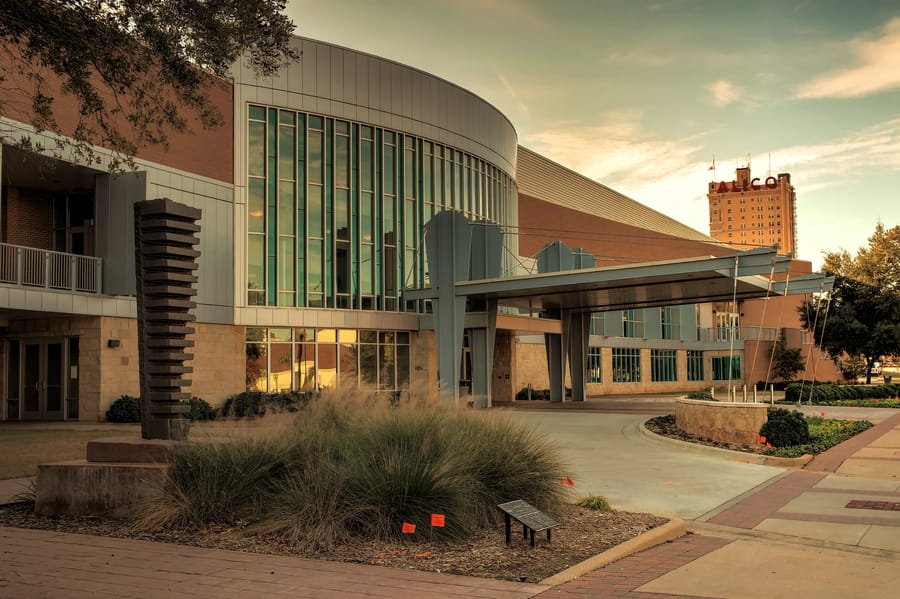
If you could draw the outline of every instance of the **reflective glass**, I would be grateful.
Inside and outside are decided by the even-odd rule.
[[[252,233],[265,233],[265,180],[260,178],[250,178],[248,182],[248,231]]]
[[[261,177],[265,176],[265,130],[266,126],[264,122],[260,122],[250,121],[249,126],[248,159],[248,174],[251,176],[257,176]]]
[[[295,157],[296,144],[295,139],[295,128],[282,125],[279,128],[279,178],[293,180],[295,177],[294,170],[296,162]]]

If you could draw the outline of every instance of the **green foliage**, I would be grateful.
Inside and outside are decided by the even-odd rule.
[[[224,417],[234,417],[238,418],[263,416],[268,412],[295,412],[314,394],[310,392],[291,391],[273,392],[246,391],[227,397],[220,414]]]
[[[273,478],[284,465],[284,449],[278,443],[262,439],[254,439],[223,443],[177,444],[170,453],[170,464],[163,492],[142,511],[141,525],[149,527],[202,527],[211,524],[234,524],[257,513],[262,502],[271,496]]]
[[[151,145],[166,146],[169,132],[185,130],[190,121],[209,127],[225,121],[218,107],[206,97],[215,76],[222,77],[243,55],[258,73],[267,75],[299,56],[289,45],[293,24],[283,13],[286,0],[156,0],[148,3],[123,0],[26,0],[0,3],[0,36],[5,60],[0,61],[0,81],[7,81],[8,103],[32,108],[31,124],[39,130],[49,130],[72,139],[75,153],[94,163],[94,144],[108,148],[116,154],[113,167],[123,160],[133,166],[131,159],[139,148]],[[63,110],[77,121],[73,130],[64,130],[57,120]],[[68,98],[64,105],[56,105],[58,95]],[[57,78],[65,93],[58,92]]]
[[[218,411],[207,402],[201,398],[193,395],[190,400],[181,402],[184,405],[188,407],[187,417],[192,421],[198,421],[213,420],[218,416]]]
[[[843,354],[863,356],[866,361],[866,372],[867,382],[871,381],[869,372],[874,364],[881,356],[900,354],[900,293],[895,288],[875,286],[850,278],[838,276],[831,294],[830,306],[824,297],[803,303],[799,309],[804,328],[814,332],[815,338],[832,358],[839,359]],[[827,308],[828,318],[816,316],[824,314]]]
[[[707,391],[695,391],[687,394],[687,399],[701,400],[708,401],[716,401],[713,397],[711,392]]]
[[[861,355],[853,355],[841,361],[840,370],[846,380],[853,381],[865,375],[867,368],[866,360]]]
[[[766,437],[767,442],[776,447],[781,447],[801,445],[809,442],[809,430],[806,420],[800,412],[777,408],[768,408],[768,421],[760,429],[759,434]]]
[[[863,405],[867,407],[889,407],[892,402],[888,400],[900,397],[900,384],[868,385],[844,385],[825,383],[814,384],[808,383],[793,383],[785,389],[785,402],[794,403],[800,400],[818,405]]]
[[[802,354],[801,348],[791,348],[787,347],[787,340],[783,331],[773,346],[770,350],[769,354],[772,360],[772,374],[775,378],[779,378],[786,382],[792,381],[795,377],[797,373],[805,369],[805,365]]]
[[[275,439],[179,448],[173,456],[168,489],[147,512],[142,525],[151,527],[178,524],[193,526],[243,521],[277,535],[290,545],[322,549],[352,537],[399,538],[402,522],[417,524],[417,533],[439,538],[460,538],[481,527],[500,521],[496,504],[520,498],[552,513],[566,498],[566,488],[558,483],[565,470],[557,449],[537,433],[494,415],[403,403],[392,408],[387,401],[368,398],[360,401],[328,395],[308,402],[296,413],[290,426]],[[433,513],[445,514],[445,527],[431,529],[430,518]]]
[[[589,495],[579,499],[576,503],[579,506],[590,510],[607,512],[612,511],[612,508],[605,497],[597,495]]]
[[[141,399],[128,395],[123,395],[113,402],[106,413],[106,420],[110,422],[119,423],[139,423],[142,419],[142,404]]]
[[[766,454],[781,457],[799,457],[806,454],[816,455],[840,443],[873,426],[872,422],[864,421],[841,420],[833,419],[825,419],[817,417],[809,417],[807,420],[810,438],[808,443],[792,446],[767,449]]]

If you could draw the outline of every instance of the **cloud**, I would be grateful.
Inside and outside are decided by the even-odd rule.
[[[512,99],[520,112],[526,116],[530,116],[530,111],[521,96],[511,85],[503,74],[499,73],[497,75],[500,82],[503,87]]]
[[[709,157],[703,156],[704,140],[712,132],[706,131],[682,139],[661,139],[647,134],[642,125],[643,114],[637,111],[603,113],[599,125],[587,126],[572,123],[523,138],[523,144],[561,164],[620,192],[703,233],[709,233],[709,219],[706,192],[713,173],[709,171]],[[775,149],[770,153],[774,173],[789,172],[801,200],[808,199],[818,192],[834,187],[858,185],[874,169],[900,171],[900,118],[896,118],[821,144],[798,145]],[[732,165],[746,162],[747,156],[718,158],[716,180],[733,178]],[[820,240],[801,240],[802,254],[814,260],[820,255],[816,243],[824,247],[834,241],[827,237]],[[770,154],[751,156],[755,172],[765,174]],[[804,228],[804,235],[813,230]]]
[[[712,103],[716,106],[721,108],[733,103],[741,101],[744,91],[741,87],[736,85],[730,81],[721,79],[707,85],[706,88],[710,94]]]
[[[816,98],[846,98],[863,96],[900,88],[900,17],[895,17],[886,23],[877,38],[863,37],[847,43],[850,53],[855,55],[856,63],[850,67],[833,71],[801,84],[796,88],[793,97],[797,99]]]

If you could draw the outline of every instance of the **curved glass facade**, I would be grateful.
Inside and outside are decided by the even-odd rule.
[[[247,181],[248,250],[247,255],[247,305],[394,311],[421,311],[417,302],[403,302],[403,287],[420,287],[428,283],[428,269],[424,252],[424,226],[439,210],[452,209],[501,224],[514,222],[517,194],[514,180],[506,173],[481,158],[443,144],[390,129],[293,110],[250,104],[248,108]]]

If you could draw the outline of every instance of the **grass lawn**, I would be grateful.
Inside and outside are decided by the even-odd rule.
[[[35,475],[39,463],[76,460],[85,458],[86,446],[87,442],[93,439],[120,435],[123,434],[109,430],[35,429],[26,429],[4,428],[0,433],[0,479],[18,478]],[[140,434],[132,432],[127,434]]]
[[[36,474],[38,464],[43,463],[85,459],[87,441],[99,438],[129,436],[140,437],[140,425],[87,426],[81,431],[77,423],[67,428],[17,428],[13,426],[0,428],[0,480],[32,476]],[[256,419],[226,420],[195,423],[191,426],[190,438],[197,441],[222,440],[255,436],[286,427],[290,420],[289,415],[276,414]]]

